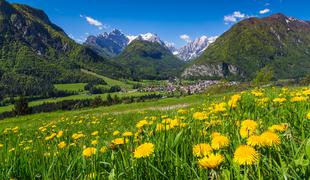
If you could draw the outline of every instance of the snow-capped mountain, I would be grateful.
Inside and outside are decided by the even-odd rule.
[[[205,49],[217,39],[217,36],[212,37],[202,36],[190,42],[176,51],[174,54],[181,59],[185,61],[188,61],[193,59],[197,57],[203,53]]]
[[[160,38],[157,34],[149,33],[137,35],[127,35],[123,33],[119,30],[115,29],[109,33],[105,32],[102,34],[97,35],[99,36],[94,36],[92,35],[88,37],[84,44],[89,46],[93,49],[98,53],[102,55],[114,56],[120,54],[132,41],[136,40],[152,42],[156,42],[170,49],[163,41],[162,42]]]
[[[130,43],[134,40],[146,41],[151,42],[156,42],[162,45],[166,44],[162,41],[161,41],[160,37],[156,34],[151,33],[147,33],[145,34],[141,34],[136,36],[128,35],[127,36],[128,40],[129,38],[129,42],[128,44]]]
[[[167,42],[167,41],[163,42],[157,34],[149,33],[137,35],[127,35],[123,33],[118,29],[114,29],[112,32],[108,33],[106,32],[97,36],[89,36],[84,44],[89,46],[99,54],[113,57],[121,53],[132,41],[136,40],[152,42],[156,42],[170,50],[170,51],[180,59],[187,61],[191,60],[201,55],[204,50],[212,43],[216,40],[217,36],[211,37],[203,36],[194,40],[190,42],[184,46],[178,49],[176,48],[174,43]]]
[[[122,52],[123,49],[128,45],[129,41],[128,37],[119,30],[117,29],[115,29],[109,33],[106,32],[97,36],[89,36],[85,42],[84,44],[89,46],[93,48],[96,51],[100,53],[105,53],[111,56],[117,55]]]

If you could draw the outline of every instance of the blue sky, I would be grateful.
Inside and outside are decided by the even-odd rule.
[[[310,14],[309,10],[310,4],[309,0],[186,0],[92,0],[8,0],[11,2],[16,2],[30,5],[45,11],[53,22],[61,27],[76,40],[80,41],[86,38],[88,34],[97,34],[117,28],[130,35],[135,35],[149,32],[158,34],[162,40],[175,43],[178,46],[182,46],[190,39],[194,39],[202,35],[213,36],[219,35],[228,30],[231,25],[244,18],[251,16],[256,16],[260,17],[267,16],[273,13],[281,12],[289,16],[293,16],[302,19],[310,20]],[[187,35],[182,38],[179,37],[182,35]]]

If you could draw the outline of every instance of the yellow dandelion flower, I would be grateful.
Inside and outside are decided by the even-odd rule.
[[[253,147],[245,145],[242,145],[238,147],[235,152],[234,155],[233,161],[239,165],[251,165],[257,163],[259,160],[259,154]]]
[[[241,100],[241,97],[238,93],[237,95],[233,95],[229,101],[228,104],[228,106],[232,108],[236,108],[237,107],[237,103]]]
[[[87,147],[89,148],[85,148],[83,151],[83,156],[89,157],[96,154],[97,150],[96,148],[92,147]]]
[[[254,147],[262,147],[263,145],[264,140],[263,139],[261,136],[255,135],[250,136],[247,140],[247,145]]]
[[[217,135],[219,136],[215,136],[212,140],[211,143],[211,147],[215,150],[217,150],[223,148],[228,147],[230,142],[228,138],[228,137],[221,135]]]
[[[137,158],[143,158],[148,157],[154,153],[154,144],[150,143],[145,143],[137,147],[135,151],[134,152],[134,157]]]
[[[308,95],[310,95],[310,89],[306,89],[308,90],[304,90],[303,93],[303,94],[307,96]]]
[[[76,140],[80,139],[81,138],[86,136],[82,133],[74,133],[72,136],[73,139]]]
[[[93,136],[97,136],[99,133],[99,131],[95,131],[90,134]]]
[[[147,120],[142,120],[140,121],[136,124],[137,129],[138,128],[139,129],[146,125],[150,125],[149,124]]]
[[[285,98],[274,98],[273,101],[274,102],[278,103],[282,103],[288,100]]]
[[[46,142],[47,141],[52,139],[58,134],[54,133],[53,133],[49,136],[45,137]]]
[[[283,124],[279,124],[273,125],[267,129],[273,132],[283,132],[287,130],[288,128],[288,124],[286,123],[281,123]]]
[[[134,133],[127,131],[123,133],[122,136],[126,137],[130,137],[134,135],[132,134]]]
[[[307,100],[307,97],[301,96],[297,96],[293,97],[289,100],[292,102],[302,102]]]
[[[98,140],[92,140],[91,143],[93,145],[97,145],[98,144]]]
[[[246,138],[254,134],[256,131],[258,125],[257,122],[256,122],[252,120],[245,120],[241,122],[240,134],[242,138]]]
[[[58,148],[62,149],[66,147],[67,144],[63,141],[61,142],[57,145],[58,147]]]
[[[112,143],[115,145],[120,145],[124,144],[128,142],[128,139],[121,138],[117,138],[113,140],[112,139]]]
[[[261,136],[263,139],[263,146],[272,147],[272,146],[276,146],[281,144],[281,141],[278,135],[272,132],[268,131],[267,131],[263,133],[262,132]]]
[[[120,133],[121,132],[117,130],[113,132],[112,135],[115,136],[119,135]]]
[[[193,114],[193,118],[197,120],[204,120],[208,118],[208,114],[204,112],[196,112]]]
[[[211,137],[212,138],[214,138],[221,135],[219,132],[212,132]]]
[[[224,102],[216,104],[215,104],[213,108],[213,112],[216,113],[221,112],[225,112],[226,110],[226,103]]]
[[[310,112],[306,115],[307,119],[309,119],[310,121]]]
[[[211,154],[207,157],[205,157],[199,160],[198,163],[201,168],[206,169],[214,169],[218,167],[224,160],[224,156],[219,154],[213,155],[215,154]]]
[[[209,144],[204,143],[200,144],[194,145],[192,151],[194,156],[199,157],[203,157],[208,155],[212,153],[212,148]]]
[[[107,147],[103,146],[104,147],[101,147],[99,151],[102,153],[108,152],[107,151]]]
[[[64,132],[63,131],[59,131],[57,134],[57,138],[58,138],[62,137]]]

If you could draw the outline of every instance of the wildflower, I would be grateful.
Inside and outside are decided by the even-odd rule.
[[[233,95],[228,103],[228,106],[232,108],[236,108],[237,107],[237,103],[240,101],[241,97],[238,93],[237,95]]]
[[[214,169],[218,167],[224,160],[224,159],[223,155],[218,154],[214,155],[215,154],[211,154],[207,157],[205,157],[199,160],[198,163],[201,168],[205,169],[209,168],[210,169]]]
[[[98,144],[98,140],[92,140],[91,143],[93,145],[97,145]]]
[[[85,148],[83,151],[83,156],[89,157],[95,154],[96,154],[97,150],[96,148],[92,147],[87,147],[89,148]]]
[[[120,131],[117,130],[112,133],[113,136],[118,136],[116,135],[120,134]]]
[[[53,133],[49,136],[45,137],[46,142],[47,141],[52,139],[58,134],[54,133]]]
[[[136,125],[137,128],[139,129],[143,127],[144,126],[149,124],[148,121],[144,120],[139,121]]]
[[[228,147],[230,142],[228,138],[228,137],[222,135],[218,135],[213,138],[212,137],[211,146],[214,150],[217,150],[223,148]]]
[[[204,112],[196,112],[193,114],[193,118],[197,120],[204,120],[208,118],[208,114]]]
[[[211,138],[214,138],[221,135],[219,132],[212,132],[211,134]]]
[[[253,147],[245,145],[242,145],[238,147],[235,152],[234,155],[233,161],[238,164],[241,165],[251,165],[258,162],[259,158],[259,154]]]
[[[310,112],[306,115],[307,119],[309,119],[310,121]]]
[[[250,136],[247,140],[247,145],[254,147],[262,147],[263,145],[264,140],[263,139],[261,136],[255,135]]]
[[[213,110],[214,113],[223,112],[227,111],[226,110],[225,106],[226,108],[226,103],[224,102],[217,104],[214,105]]]
[[[58,138],[62,137],[64,132],[63,131],[59,131],[57,134],[57,138]]]
[[[177,113],[182,114],[186,114],[187,112],[187,110],[181,109],[180,108],[177,112]]]
[[[92,136],[96,136],[100,133],[97,131],[95,131],[91,133]]]
[[[107,147],[103,146],[104,147],[101,147],[99,151],[102,153],[105,153],[107,151]]]
[[[212,150],[212,148],[209,144],[203,143],[201,144],[194,145],[192,151],[194,156],[199,157],[203,157],[208,155],[211,154]]]
[[[143,158],[148,157],[154,153],[154,144],[150,143],[145,143],[137,147],[135,151],[134,152],[134,157],[137,158]]]
[[[127,131],[123,133],[122,136],[126,137],[130,137],[134,135],[132,134],[134,133]]]
[[[273,132],[283,132],[287,130],[288,128],[288,124],[287,123],[283,123],[281,124],[277,124],[270,127],[267,129]]]
[[[165,126],[161,123],[158,123],[156,126],[156,131],[161,131],[165,130]]]
[[[291,102],[300,102],[308,100],[307,99],[307,97],[301,96],[296,96],[290,99]]]
[[[58,148],[62,149],[66,147],[67,144],[63,141],[61,142],[57,145],[58,147]]]
[[[0,148],[1,148],[5,145],[2,144],[0,144]]]
[[[262,132],[261,136],[263,139],[263,145],[268,147],[275,146],[279,145],[281,142],[281,141],[278,135],[272,132],[268,131],[267,131],[263,133]]]
[[[310,89],[306,89],[308,90],[304,90],[303,93],[303,94],[307,96],[308,95],[310,95]]]
[[[286,98],[277,98],[273,99],[273,102],[282,103],[286,101]]]
[[[74,133],[72,136],[73,139],[76,140],[80,139],[81,138],[86,136],[82,133]]]
[[[244,138],[249,137],[249,136],[254,134],[258,125],[257,122],[247,119],[249,120],[245,120],[241,122],[240,134],[242,138]]]
[[[264,93],[259,90],[252,90],[251,93],[252,94],[257,97],[260,97],[264,95]]]
[[[126,143],[127,141],[128,143],[128,139],[121,138],[117,138],[113,140],[112,139],[112,143],[115,145],[121,145]]]

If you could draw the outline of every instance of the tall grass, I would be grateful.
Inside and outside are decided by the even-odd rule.
[[[268,90],[259,89],[240,93],[241,99],[236,101],[236,107],[231,106],[230,99],[223,100],[224,104],[211,98],[206,98],[204,103],[193,108],[167,111],[142,112],[107,116],[105,111],[101,114],[64,117],[51,121],[32,124],[26,128],[10,127],[1,132],[0,142],[3,146],[0,150],[0,173],[1,179],[15,178],[20,179],[209,179],[307,179],[310,175],[309,157],[306,155],[307,141],[310,137],[310,104],[309,100],[310,96],[309,90],[268,89]],[[239,165],[234,159],[234,153],[239,146],[247,144],[248,139],[240,136],[240,125],[245,119],[250,119],[259,124],[254,133],[258,135],[270,130],[271,125],[282,125],[286,123],[283,131],[273,131],[280,139],[280,144],[274,144],[268,147],[254,147],[259,154],[259,159],[251,165]],[[212,139],[211,134],[217,132],[229,138],[229,144],[227,148],[213,149],[213,153],[223,155],[224,161],[213,168],[203,168],[197,163],[202,157],[195,157],[193,153],[193,146],[202,143],[211,144]],[[136,148],[143,143],[154,143],[154,152],[143,158],[134,158]],[[89,147],[94,147],[98,150],[86,157],[82,151]],[[115,138],[128,139],[127,143],[119,145],[111,143]],[[133,136],[125,137],[121,136],[124,131],[133,132]],[[76,133],[85,135],[78,139],[74,139],[72,135]],[[65,142],[66,146],[62,148],[58,146],[60,142]],[[282,102],[278,102],[275,98],[284,98]],[[54,133],[56,137],[48,138]],[[102,147],[106,147],[106,151],[102,151]],[[97,139],[97,144],[93,142]]]

